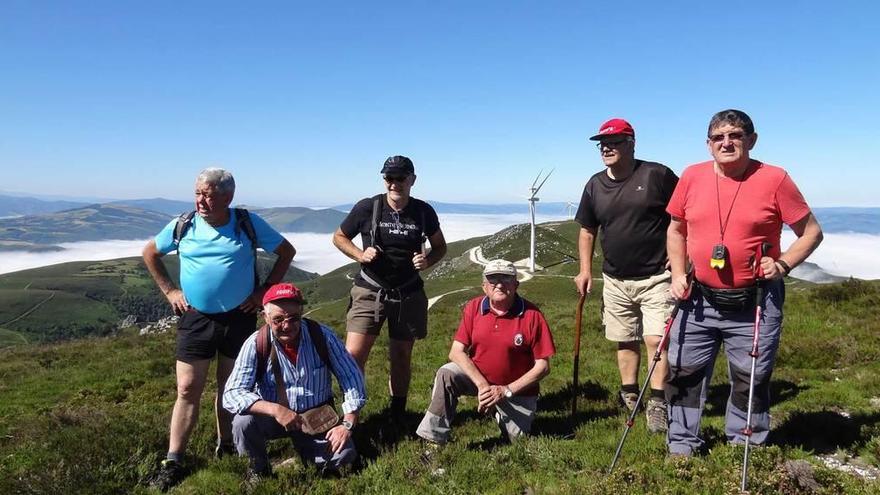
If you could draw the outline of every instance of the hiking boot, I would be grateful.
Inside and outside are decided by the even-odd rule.
[[[220,459],[226,456],[233,456],[237,455],[237,450],[233,444],[229,443],[221,443],[216,446],[214,455],[216,459]]]
[[[263,481],[273,477],[273,473],[270,467],[261,471],[256,470],[252,467],[248,467],[243,483],[243,486],[246,493],[252,493],[257,486]]]
[[[182,481],[185,475],[181,464],[171,459],[164,459],[161,463],[159,468],[150,481],[150,487],[155,488],[163,492],[165,492]]]
[[[626,392],[621,391],[619,395],[619,400],[622,405],[626,407],[629,412],[634,411],[638,406],[638,393]]]
[[[668,424],[667,405],[666,401],[656,398],[650,398],[647,403],[645,410],[647,421],[647,428],[650,433],[662,433],[668,431]]]

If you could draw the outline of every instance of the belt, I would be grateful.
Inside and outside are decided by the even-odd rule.
[[[376,303],[374,307],[374,322],[380,322],[380,311],[386,302],[403,304],[404,295],[410,293],[405,289],[415,286],[420,279],[418,272],[409,280],[397,288],[386,288],[381,284],[366,274],[363,268],[360,272],[360,276],[362,280],[372,287],[377,290]],[[402,308],[398,312],[398,321],[399,323],[403,311]]]
[[[703,296],[710,305],[721,313],[738,313],[755,307],[757,291],[757,285],[742,288],[728,289],[720,289],[709,287],[695,280],[694,285],[699,288]]]

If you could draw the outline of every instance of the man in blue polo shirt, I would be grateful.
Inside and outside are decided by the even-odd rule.
[[[190,435],[198,419],[200,399],[206,383],[209,366],[215,354],[218,358],[216,374],[218,390],[222,391],[243,341],[255,331],[256,317],[266,287],[281,280],[288,268],[295,253],[294,247],[257,215],[229,208],[233,198],[235,186],[232,174],[220,168],[207,168],[200,173],[195,184],[195,213],[182,232],[178,229],[178,219],[173,220],[142,250],[145,264],[175,313],[182,316],[178,324],[176,357],[177,397],[171,416],[168,454],[152,483],[163,491],[179,482],[183,476],[181,461]],[[247,219],[238,218],[239,212],[248,215],[257,247],[276,254],[277,258],[264,286],[257,286],[255,249],[244,226]],[[218,439],[216,455],[236,452],[232,443],[231,414],[222,409],[219,392],[215,400]],[[175,287],[161,258],[174,250],[178,252],[180,263],[180,288]],[[180,239],[175,239],[175,229]]]

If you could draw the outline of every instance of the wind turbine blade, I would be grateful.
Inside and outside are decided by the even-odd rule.
[[[540,184],[535,191],[535,194],[538,194],[537,193],[544,184],[546,181],[552,174],[555,169],[551,169],[551,170]]]
[[[541,169],[538,174],[531,187],[533,190],[534,188],[536,183],[540,180],[541,176],[543,173],[543,169]]]

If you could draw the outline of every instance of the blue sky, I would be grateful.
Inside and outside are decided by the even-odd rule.
[[[5,0],[0,17],[0,190],[73,196],[190,198],[194,176],[204,166],[221,165],[237,175],[237,201],[265,205],[325,205],[345,203],[380,191],[380,163],[391,154],[406,154],[414,160],[419,178],[413,193],[418,197],[451,202],[518,202],[539,170],[556,168],[541,194],[545,200],[578,201],[584,181],[602,167],[597,151],[586,139],[609,116],[627,117],[637,130],[637,156],[665,163],[677,171],[709,156],[704,143],[707,123],[713,112],[733,106],[751,114],[760,137],[753,156],[787,168],[813,206],[880,206],[880,162],[877,158],[880,69],[880,9],[875,2],[579,2],[140,2],[38,2]]]

